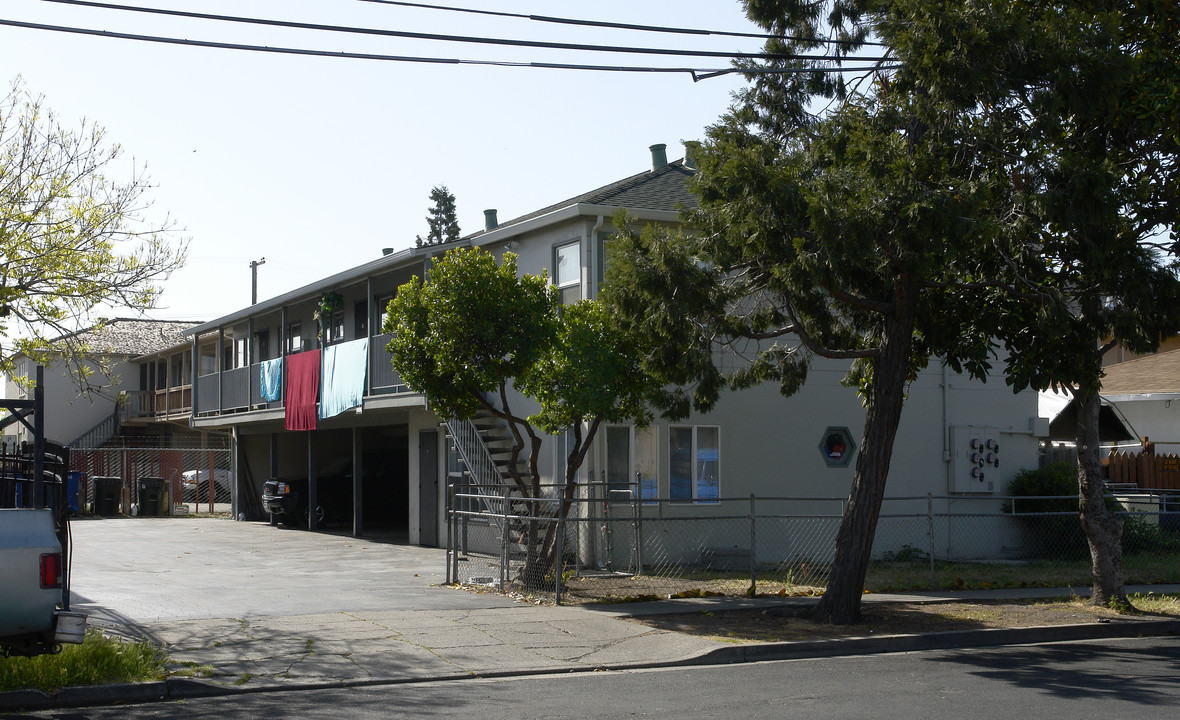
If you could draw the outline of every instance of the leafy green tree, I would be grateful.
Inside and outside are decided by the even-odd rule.
[[[1150,247],[1149,237],[1172,224],[1176,193],[1175,114],[1175,68],[1176,6],[1155,2],[1013,4],[999,1],[951,5],[923,0],[859,1],[745,0],[747,14],[772,34],[766,49],[790,58],[743,65],[750,83],[703,143],[697,187],[701,209],[685,217],[698,233],[690,237],[623,233],[607,297],[624,320],[662,343],[645,361],[674,387],[662,398],[669,413],[710,408],[720,390],[772,380],[790,395],[804,380],[813,355],[853,360],[847,383],[859,386],[868,414],[828,590],[815,611],[819,620],[855,621],[906,383],[933,356],[979,377],[989,367],[994,338],[1009,349],[1008,376],[1015,387],[1065,385],[1097,389],[1100,339],[1113,338],[1145,350],[1173,325],[1174,279],[1166,266],[1173,238]],[[1095,560],[1095,600],[1101,603],[1117,568],[1108,565],[1118,525],[1103,517],[1095,435],[1082,438],[1081,505]],[[715,363],[717,346],[752,342],[758,349],[747,367],[723,372]],[[828,72],[870,51],[885,58],[873,74]]]
[[[1077,413],[1079,512],[1092,557],[1092,603],[1129,607],[1123,583],[1121,535],[1124,523],[1105,500],[1098,429],[1103,354],[1117,344],[1139,353],[1154,351],[1162,338],[1180,331],[1180,284],[1174,271],[1180,192],[1180,55],[1176,41],[1180,28],[1180,7],[1173,3],[1125,0],[1113,3],[1074,2],[1064,6],[1027,6],[1024,21],[1039,59],[1037,72],[1008,79],[1015,89],[1002,98],[1021,157],[1011,172],[1018,177],[1030,242],[1039,262],[1005,262],[1006,273],[1014,282],[1039,288],[1039,292],[1010,301],[1004,316],[1009,379],[1015,387],[1067,387],[1074,393]]]
[[[88,390],[92,369],[84,360],[88,349],[74,331],[92,324],[91,315],[102,308],[123,308],[142,312],[154,308],[160,293],[159,283],[184,262],[186,242],[173,242],[174,227],[168,219],[156,224],[147,218],[149,181],[142,169],[133,169],[127,180],[112,180],[111,173],[120,169],[121,147],[108,142],[104,129],[84,122],[72,130],[63,125],[42,99],[27,92],[17,80],[0,103],[0,342],[0,371],[13,371],[13,357],[21,352],[39,364],[61,358]]]
[[[545,498],[538,458],[543,444],[538,428],[550,433],[571,432],[559,513],[564,518],[576,490],[576,475],[601,424],[650,417],[644,401],[651,383],[640,367],[630,339],[616,331],[602,307],[589,300],[561,308],[557,291],[544,275],[518,275],[515,255],[506,252],[501,263],[483,249],[452,249],[433,265],[425,282],[416,278],[401,287],[388,308],[389,314],[383,330],[394,335],[388,346],[393,366],[412,387],[426,395],[432,408],[442,416],[468,420],[483,411],[505,422],[513,436],[512,453],[506,471],[520,498]],[[530,585],[539,584],[554,560],[557,523],[548,523],[543,533],[532,520],[527,531],[528,558],[520,580]],[[521,404],[540,408],[530,416],[514,407]]]
[[[417,236],[416,243],[418,247],[452,242],[458,240],[460,235],[460,230],[456,217],[455,197],[444,184],[433,188],[430,193],[429,198],[432,204],[428,211],[427,222],[429,227],[427,237]]]

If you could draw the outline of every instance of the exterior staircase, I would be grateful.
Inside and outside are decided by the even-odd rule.
[[[509,498],[508,515],[528,515],[532,510],[530,502],[520,499],[520,494],[509,472],[514,439],[505,421],[489,413],[484,412],[469,420],[449,419],[445,423],[450,437],[464,466],[470,492],[482,497],[482,509],[497,519],[497,525],[503,529],[503,520],[499,517],[503,511],[502,502],[507,493]],[[520,465],[521,472],[528,472],[523,461]]]

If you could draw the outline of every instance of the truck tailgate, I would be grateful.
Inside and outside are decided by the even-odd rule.
[[[52,512],[47,509],[0,509],[0,605],[0,636],[43,632],[54,628],[54,612],[62,597],[61,587],[42,588],[40,573],[41,555],[62,552],[55,532]]]

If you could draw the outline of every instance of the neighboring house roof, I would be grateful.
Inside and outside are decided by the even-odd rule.
[[[191,321],[173,321],[127,318],[116,318],[83,330],[61,336],[55,340],[79,342],[86,344],[89,354],[101,356],[140,356],[160,351],[167,348],[185,344],[183,331],[195,324]]]
[[[497,225],[496,230],[507,228],[570,206],[580,204],[612,206],[622,208],[675,211],[682,207],[695,208],[698,200],[688,187],[688,180],[695,174],[695,170],[685,166],[683,160],[677,160],[657,169],[643,172],[548,206]],[[476,238],[490,231],[484,230],[468,235],[465,239]]]
[[[1167,352],[1149,355],[1105,367],[1101,393],[1106,396],[1161,394],[1180,394],[1180,349]]]

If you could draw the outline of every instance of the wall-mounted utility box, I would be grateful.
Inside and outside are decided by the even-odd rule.
[[[951,478],[949,492],[954,493],[989,494],[1000,490],[1000,473],[1003,444],[999,429],[986,427],[962,426],[951,427],[950,441],[951,445]]]

